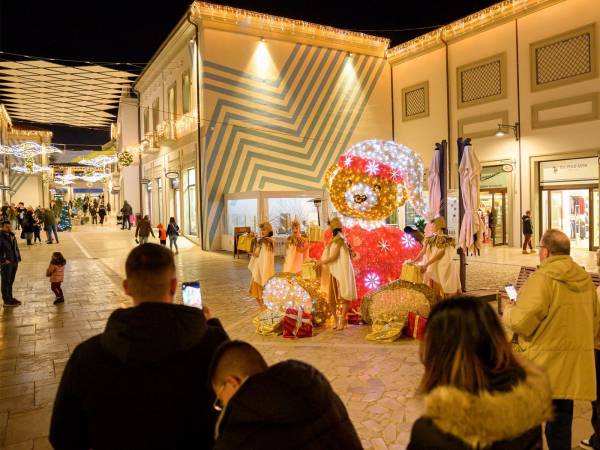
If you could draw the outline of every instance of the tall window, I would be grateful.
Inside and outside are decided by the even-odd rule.
[[[168,92],[168,108],[169,120],[174,121],[176,118],[176,83],[174,83],[169,87]]]
[[[160,109],[159,98],[157,97],[154,101],[152,105],[152,126],[154,131],[156,131],[158,127],[160,120]]]
[[[163,187],[162,178],[158,178],[156,179],[157,189],[157,195],[158,217],[158,222],[163,224],[164,226],[163,218],[164,220],[163,211]]]
[[[184,204],[185,226],[185,234],[195,235],[198,231],[197,226],[197,217],[196,213],[197,208],[196,185],[196,172],[195,168],[190,168],[184,171]]]
[[[184,115],[189,112],[191,108],[191,81],[190,72],[188,71],[183,74],[182,81],[182,111]]]
[[[146,134],[152,130],[150,130],[150,126],[149,119],[150,121],[149,114],[149,107],[145,107],[143,113],[143,133]]]

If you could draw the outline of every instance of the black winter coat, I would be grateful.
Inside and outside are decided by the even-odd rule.
[[[21,261],[21,257],[20,252],[16,238],[14,233],[10,232],[11,233],[0,232],[0,262],[6,262],[17,263]]]
[[[67,364],[58,390],[51,422],[49,439],[55,449],[210,449],[213,443],[214,428],[218,414],[213,408],[214,395],[207,382],[207,371],[216,347],[229,338],[216,318],[206,321],[201,310],[183,305],[156,303],[144,303],[136,307],[115,310],[111,315],[104,332],[85,341],[76,347]]]
[[[35,221],[32,213],[28,211],[25,214],[21,224],[22,231],[25,233],[33,233],[34,231],[34,225]]]
[[[531,219],[529,216],[525,215],[523,216],[522,217],[522,222],[523,234],[533,234],[533,229]]]
[[[486,392],[475,395],[447,386],[436,387],[425,399],[426,410],[424,415],[413,424],[408,450],[542,450],[542,423],[550,418],[552,413],[551,394],[548,378],[542,370],[534,367],[532,363],[522,363],[527,371],[527,378],[506,392]]]
[[[219,421],[218,434],[214,450],[326,450],[347,450],[362,449],[362,446],[344,405],[327,380],[316,368],[299,361],[289,360],[274,365],[264,372],[248,378],[230,400]]]

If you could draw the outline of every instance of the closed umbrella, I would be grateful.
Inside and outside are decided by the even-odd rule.
[[[481,165],[471,145],[465,145],[462,158],[459,168],[459,174],[464,212],[459,235],[459,245],[465,252],[469,249],[473,249],[474,245],[474,235],[477,235],[478,242],[481,242],[482,236],[482,231],[481,220],[477,211],[478,206],[480,202],[480,183]]]
[[[432,220],[440,215],[441,201],[441,191],[440,172],[440,151],[436,150],[433,155],[429,171],[427,182],[428,182],[429,200],[429,219]],[[428,223],[425,229],[425,235],[428,236],[433,234],[431,223]]]

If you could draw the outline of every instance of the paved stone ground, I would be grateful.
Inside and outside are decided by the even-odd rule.
[[[114,225],[98,226],[87,225],[70,233],[62,233],[60,245],[22,246],[23,262],[19,267],[14,294],[25,303],[21,308],[0,310],[0,449],[50,449],[47,437],[53,399],[68,356],[79,342],[101,331],[107,318],[115,308],[128,306],[132,303],[121,292],[125,255],[135,245],[132,232],[116,230]],[[182,279],[201,279],[205,302],[222,321],[231,337],[248,340],[262,351],[270,364],[290,357],[307,361],[323,371],[347,406],[366,449],[403,449],[407,444],[412,424],[422,411],[422,403],[413,392],[423,371],[418,359],[418,343],[409,339],[391,344],[375,344],[364,340],[368,327],[350,326],[345,332],[321,331],[311,339],[292,341],[277,337],[266,338],[254,334],[251,319],[257,312],[255,302],[246,295],[249,273],[246,268],[247,260],[234,260],[229,254],[205,253],[184,239],[180,239],[182,250],[176,258],[178,275]],[[485,249],[481,257],[471,259],[468,269],[469,289],[501,286],[515,278],[521,264],[536,265],[537,258],[522,254],[516,249]],[[52,251],[62,251],[68,261],[64,286],[66,305],[55,308],[45,272]],[[588,404],[577,404],[574,428],[574,443],[588,435],[590,410]],[[582,263],[592,268],[593,259],[586,251],[575,256]]]

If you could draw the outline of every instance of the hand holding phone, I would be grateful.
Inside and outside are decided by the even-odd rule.
[[[184,305],[189,306],[196,307],[202,309],[202,301],[200,283],[199,281],[193,281],[189,282],[182,282],[182,296]]]
[[[512,303],[516,303],[517,299],[517,292],[515,286],[511,284],[507,284],[504,288],[509,298]]]

